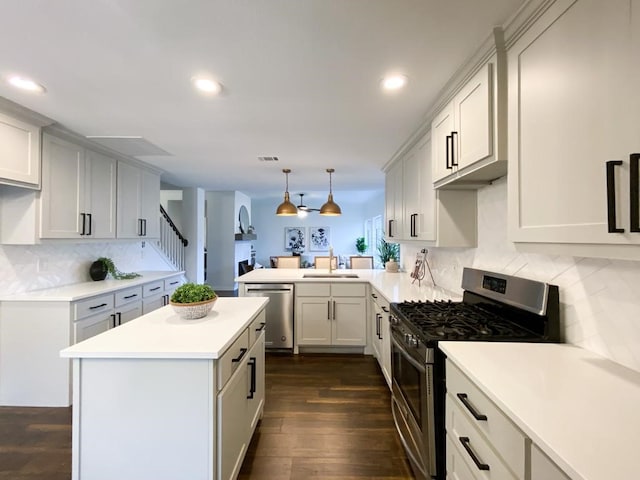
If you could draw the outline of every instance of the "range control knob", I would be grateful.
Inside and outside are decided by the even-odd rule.
[[[409,334],[409,338],[407,340],[407,345],[414,348],[417,348],[419,343],[418,339],[413,335]]]
[[[389,319],[391,325],[397,325],[399,324],[399,320],[395,317],[394,316],[390,316]]]

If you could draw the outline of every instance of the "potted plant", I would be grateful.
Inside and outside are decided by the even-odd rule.
[[[397,263],[399,259],[399,244],[385,242],[384,238],[381,238],[378,244],[378,253],[380,260],[385,268],[389,272],[398,272],[398,267]]]
[[[95,281],[104,280],[109,273],[113,278],[118,280],[135,278],[141,276],[139,273],[124,273],[119,271],[116,267],[112,259],[105,257],[100,257],[91,264],[89,271],[90,277]]]
[[[196,319],[204,317],[210,312],[217,298],[216,294],[210,286],[205,284],[185,283],[176,289],[173,293],[170,299],[170,303],[177,314],[184,319]]]
[[[367,246],[365,242],[365,238],[363,237],[358,237],[356,240],[356,249],[359,255],[361,255],[365,253],[367,249]]]

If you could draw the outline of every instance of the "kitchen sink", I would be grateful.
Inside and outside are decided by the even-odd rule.
[[[357,274],[329,273],[321,273],[315,274],[313,273],[303,274],[303,278],[359,278]]]

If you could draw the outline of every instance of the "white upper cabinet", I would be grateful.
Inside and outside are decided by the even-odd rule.
[[[476,225],[477,220],[476,190],[467,190],[435,191],[432,179],[432,153],[430,133],[428,132],[416,141],[412,147],[388,169],[386,179],[386,196],[387,228],[391,230],[392,235],[386,234],[387,240],[391,242],[410,241],[421,241],[433,246],[464,247],[474,247],[477,243]],[[390,212],[395,212],[395,217],[390,219]],[[399,191],[403,194],[398,197],[395,193]]]
[[[117,238],[159,238],[160,176],[155,173],[125,162],[118,162],[117,201]]]
[[[640,73],[639,20],[640,2],[625,0],[558,0],[540,15],[529,29],[513,40],[508,50],[509,78],[509,234],[511,241],[528,243],[530,248],[549,253],[640,259],[638,224],[638,173],[630,154],[640,152],[640,99],[636,83]]]
[[[480,180],[481,172],[476,171],[476,164],[487,159],[493,160],[494,146],[494,63],[487,63],[464,85],[454,98],[432,121],[433,149],[434,164],[433,169],[434,181],[439,182],[437,186],[453,183],[462,183],[467,175],[475,173],[474,179]],[[481,180],[494,179],[504,174],[507,170],[489,174]]]
[[[41,213],[41,219],[40,238],[78,238],[86,232],[86,216],[84,212],[85,178],[85,161],[84,148],[62,139],[45,134],[43,138],[43,181],[40,199]]]
[[[404,238],[403,213],[403,163],[400,161],[395,163],[386,174],[385,179],[385,227],[386,225],[385,235],[390,242],[397,241]]]
[[[41,219],[40,238],[115,238],[115,216],[116,160],[60,138],[45,134],[43,138],[43,181],[40,202]]]
[[[41,158],[40,153],[40,128],[36,126],[0,113],[0,183],[36,189],[40,189]]]

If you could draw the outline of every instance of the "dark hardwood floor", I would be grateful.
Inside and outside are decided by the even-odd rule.
[[[412,479],[411,471],[393,425],[390,410],[390,395],[375,360],[369,356],[347,355],[300,355],[296,356],[268,354],[266,365],[267,390],[264,415],[252,440],[239,479],[293,479]],[[71,408],[28,408],[0,407],[0,479],[25,480],[67,480],[71,478]]]

